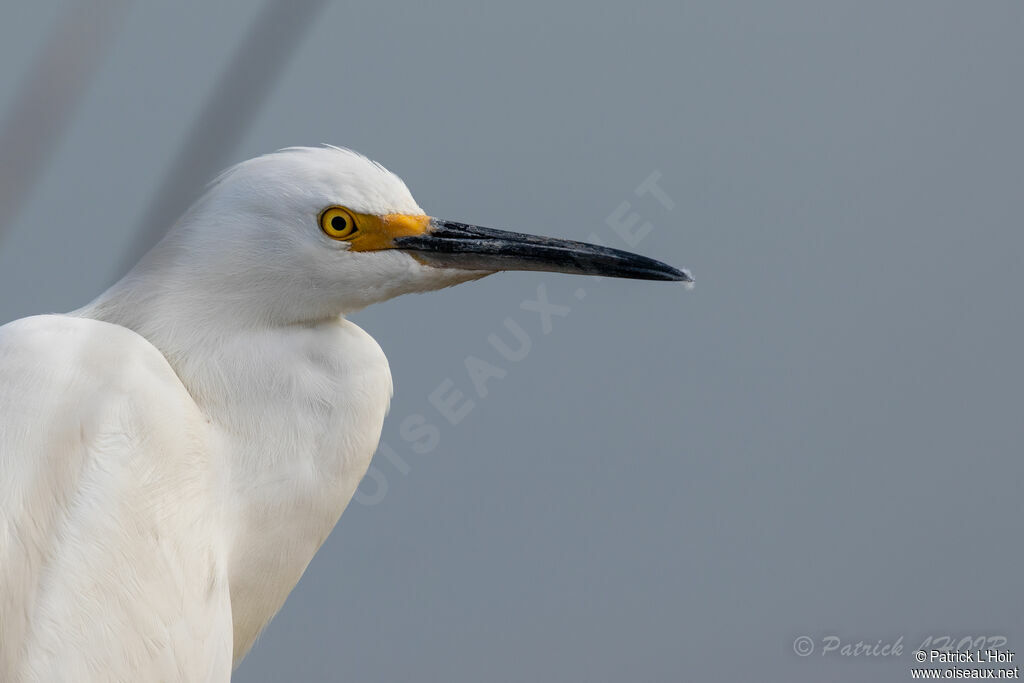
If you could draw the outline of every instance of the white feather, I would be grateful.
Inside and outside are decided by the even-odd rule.
[[[430,268],[397,251],[354,253],[323,236],[315,221],[322,207],[338,203],[363,213],[422,213],[400,179],[357,153],[335,148],[292,148],[246,162],[226,172],[131,273],[88,306],[69,315],[23,319],[0,329],[0,681],[184,680],[224,681],[281,605],[349,502],[373,455],[393,389],[388,364],[376,341],[339,315],[408,291],[425,291],[481,276],[477,273]]]

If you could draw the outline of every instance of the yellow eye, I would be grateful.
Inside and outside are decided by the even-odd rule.
[[[344,207],[334,206],[326,209],[321,213],[319,221],[321,229],[327,236],[337,240],[349,240],[358,233],[354,214]]]

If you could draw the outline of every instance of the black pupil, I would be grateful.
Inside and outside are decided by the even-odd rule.
[[[337,231],[341,232],[345,230],[347,226],[347,222],[345,217],[339,215],[332,218],[331,223],[332,228]]]

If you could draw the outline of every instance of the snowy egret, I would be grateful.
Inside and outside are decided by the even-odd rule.
[[[531,270],[690,282],[689,274],[654,260],[605,247],[477,227],[426,216],[397,175],[353,151],[328,147],[287,149],[239,164],[217,178],[202,197],[128,275],[85,307],[72,313],[25,318],[0,327],[0,681],[225,681],[288,595],[348,504],[375,450],[393,390],[388,363],[378,344],[343,315],[404,293],[434,290],[506,270]]]

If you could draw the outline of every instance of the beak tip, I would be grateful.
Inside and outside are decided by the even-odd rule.
[[[690,290],[694,288],[695,284],[695,280],[689,270],[685,269],[673,269],[671,280],[674,281],[682,282],[687,289]]]

